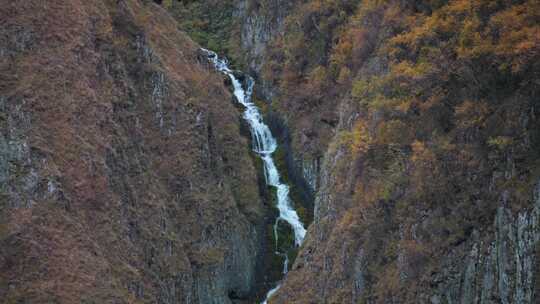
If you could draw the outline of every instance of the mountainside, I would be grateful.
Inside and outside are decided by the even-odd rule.
[[[259,196],[258,177],[246,138],[240,131],[240,116],[222,79],[198,52],[198,46],[177,29],[176,23],[163,8],[151,2],[94,0],[90,1],[2,1],[0,11],[0,298],[2,303],[230,303],[230,298],[247,298],[254,290],[265,208]]]
[[[0,6],[0,296],[7,303],[255,303],[276,285],[267,303],[448,303],[536,303],[540,292],[540,4],[537,0],[384,0],[225,0],[96,0],[3,2]],[[266,186],[270,161],[254,157],[253,138],[233,98],[230,81],[216,72],[201,46],[231,58],[229,65],[255,78],[253,97],[271,131],[260,132],[279,140],[272,159],[280,175],[275,183],[290,188],[291,206],[308,229],[302,246],[294,249],[295,233],[283,222],[276,224],[278,193]],[[249,95],[249,77],[238,71],[229,71],[245,87],[233,89]]]
[[[316,194],[314,219],[295,265],[270,303],[533,303],[537,289],[539,227],[538,222],[539,145],[538,100],[539,89],[540,9],[536,1],[326,1],[287,2],[291,7],[278,13],[269,5],[255,5],[239,27],[242,33],[258,33],[265,20],[281,20],[262,34],[243,36],[244,53],[237,56],[259,77],[258,96],[272,104],[266,106],[269,120],[279,116],[288,128],[290,152],[296,162],[287,168],[303,174],[303,179]],[[262,64],[253,66],[253,53],[258,48]]]
[[[308,180],[313,178],[310,161],[318,165],[320,155],[324,155],[317,181],[314,221],[292,270],[270,303],[534,303],[538,290],[537,279],[540,230],[538,224],[539,145],[538,98],[539,93],[540,7],[536,1],[414,1],[306,1],[287,17],[284,30],[268,47],[270,53],[261,73],[278,91],[272,107],[285,118],[291,128],[293,150]]]

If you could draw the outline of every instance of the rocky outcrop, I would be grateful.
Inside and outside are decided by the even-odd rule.
[[[235,18],[240,29],[241,57],[237,59],[248,67],[249,73],[258,78],[255,93],[256,97],[266,103],[279,100],[289,93],[280,91],[277,85],[271,82],[262,74],[264,66],[269,62],[269,51],[274,47],[273,43],[283,37],[287,19],[299,5],[299,1],[283,1],[279,0],[259,1],[244,0],[236,2]],[[292,182],[294,187],[304,192],[310,192],[309,197],[317,189],[319,182],[320,166],[322,155],[311,142],[316,134],[312,131],[310,123],[311,117],[298,118],[294,116],[295,111],[286,112],[276,111],[267,116],[267,120],[279,120],[281,125],[279,128],[287,128],[287,138],[281,137],[282,146],[287,146],[288,161],[287,168],[288,173],[294,176]],[[331,111],[327,109],[327,112],[314,114],[324,116],[332,116]],[[319,128],[324,132],[329,131],[324,128]],[[290,138],[289,132],[294,132]],[[313,203],[306,201],[307,205]]]
[[[0,298],[7,303],[229,303],[249,298],[253,292],[264,211],[259,194],[256,172],[246,139],[240,135],[240,116],[223,81],[198,54],[198,46],[177,29],[176,22],[159,6],[149,1],[126,0],[116,1],[2,1],[0,8],[0,200]]]
[[[539,85],[523,79],[538,79],[534,60],[540,54],[538,47],[524,48],[523,57],[517,50],[502,54],[501,48],[514,49],[515,41],[492,37],[483,30],[496,24],[499,30],[506,26],[501,17],[525,13],[533,5],[507,3],[489,11],[465,1],[438,5],[426,3],[392,1],[378,4],[374,1],[355,1],[333,2],[307,1],[291,12],[283,37],[272,41],[262,75],[278,87],[271,109],[281,114],[290,129],[292,148],[298,159],[308,160],[303,170],[308,181],[318,180],[313,221],[294,265],[270,303],[533,303],[538,290],[538,144],[538,111],[535,101]],[[460,43],[466,32],[478,38],[485,34],[491,38],[489,48],[480,39],[474,44],[482,53],[472,53]],[[519,67],[504,70],[514,60],[527,62],[535,68]],[[313,160],[323,155],[319,173],[313,174]],[[536,29],[538,25],[524,17],[518,21]],[[471,29],[467,24],[481,20],[482,27]],[[509,26],[508,35],[517,36],[517,27]],[[522,34],[524,46],[533,37]],[[461,28],[446,27],[451,23]]]
[[[500,1],[496,3],[463,1],[226,1],[54,0],[0,3],[0,298],[9,303],[253,303],[253,294],[264,294],[260,268],[278,278],[282,263],[260,253],[273,229],[258,193],[269,194],[257,184],[257,176],[246,138],[241,137],[240,117],[222,80],[200,56],[197,45],[176,28],[186,28],[195,38],[230,54],[234,61],[257,78],[256,96],[281,144],[276,154],[276,165],[290,169],[282,177],[292,183],[291,192],[294,201],[310,201],[315,190],[314,218],[294,265],[269,303],[535,303],[539,290],[540,137],[537,105],[539,48],[536,42],[538,6],[535,1]],[[155,1],[180,20],[179,25]]]
[[[391,217],[387,214],[371,220],[370,225],[378,221],[380,226],[366,226],[361,223],[366,217],[375,216],[368,210],[362,210],[357,207],[348,190],[355,184],[350,151],[343,145],[331,144],[322,166],[321,185],[316,194],[314,221],[308,231],[307,238],[292,269],[281,288],[272,299],[272,303],[379,303],[369,286],[377,275],[372,272],[377,267],[368,255],[381,237],[401,239],[400,245],[396,250],[396,282],[386,282],[391,289],[395,283],[404,286],[414,286],[410,279],[420,279],[420,293],[396,295],[391,303],[469,303],[473,304],[494,303],[536,303],[538,288],[540,225],[540,181],[536,181],[530,207],[517,212],[510,207],[514,203],[508,200],[508,193],[502,192],[492,224],[484,228],[478,222],[478,228],[472,231],[468,239],[447,249],[444,253],[433,257],[434,261],[424,274],[418,273],[422,257],[411,255],[407,239],[422,243],[421,228],[434,218],[426,212],[410,230],[405,230],[401,225],[397,234],[387,230]],[[342,106],[339,128],[349,129],[358,113],[345,102]]]
[[[473,241],[466,247],[471,248],[469,252],[463,256],[460,262],[456,264],[456,259],[443,259],[442,264],[445,272],[435,276],[434,281],[438,283],[431,295],[422,295],[424,303],[468,303],[535,303],[537,294],[536,285],[538,266],[538,249],[540,238],[540,227],[539,223],[540,207],[540,182],[535,189],[533,206],[531,210],[520,212],[514,216],[510,210],[502,206],[498,208],[497,213],[493,226],[494,235],[488,235],[473,231]]]
[[[240,26],[240,38],[242,49],[245,53],[245,57],[242,59],[248,66],[254,74],[259,73],[264,63],[268,44],[283,31],[285,19],[291,8],[295,6],[295,1],[271,0],[258,1],[246,0],[241,0],[236,3],[235,17],[238,18]]]

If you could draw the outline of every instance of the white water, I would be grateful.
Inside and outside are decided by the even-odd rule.
[[[279,173],[273,161],[272,155],[277,148],[277,144],[276,140],[271,133],[269,128],[263,121],[262,116],[257,106],[252,102],[251,98],[253,90],[254,82],[250,77],[245,91],[242,84],[228,67],[227,59],[220,59],[216,53],[205,49],[202,49],[208,56],[218,71],[227,75],[231,80],[234,87],[234,94],[238,102],[245,107],[243,117],[249,124],[253,141],[253,149],[260,157],[264,163],[264,171],[267,184],[276,188],[277,192],[277,207],[279,211],[279,216],[276,221],[274,232],[277,243],[277,224],[280,220],[284,220],[293,228],[296,246],[300,246],[306,234],[306,230],[297,213],[293,208],[289,196],[289,187],[285,184],[281,183]],[[267,293],[266,299],[263,304],[281,287],[279,285]],[[288,263],[288,258],[286,256],[283,270],[286,274]]]

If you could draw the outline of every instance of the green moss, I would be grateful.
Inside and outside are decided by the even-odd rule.
[[[280,173],[281,180],[286,184],[289,184],[290,182],[287,169],[286,166],[286,152],[280,144],[276,150],[273,155],[274,162]]]
[[[268,113],[268,111],[270,111],[273,106],[273,103],[270,103],[264,100],[259,99],[255,96],[253,96],[252,99],[253,103],[259,108],[261,113]],[[256,95],[255,92],[254,95]],[[256,90],[256,87],[255,88]]]
[[[275,254],[276,250],[274,232],[274,227],[272,223],[268,223],[265,228],[266,236],[265,261],[265,271],[268,282],[275,282],[279,281],[282,277],[282,270],[284,259],[282,256]]]
[[[8,114],[6,112],[2,112],[5,111],[5,110],[1,111],[0,112],[0,127],[3,127],[1,128],[5,129],[7,128]]]
[[[202,1],[192,1],[188,2],[178,1],[174,1],[166,7],[172,14],[178,22],[180,29],[186,32],[199,44],[220,54],[226,54],[231,55],[235,45],[232,42],[233,35],[236,31],[234,30],[236,25],[235,20],[233,17],[234,7],[233,1],[227,0],[218,2]]]
[[[312,219],[310,218],[312,217],[308,209],[302,206],[296,206],[296,211],[298,215],[306,227],[309,226],[310,223]]]
[[[290,248],[293,248],[295,244],[295,239],[294,232],[292,228],[287,222],[283,221],[279,221],[278,225],[277,226],[277,233],[278,237],[277,242],[277,248],[279,252],[288,252]],[[276,243],[276,241],[274,238],[274,243]]]
[[[279,171],[282,182],[289,186],[289,196],[302,222],[306,227],[310,225],[312,221],[312,214],[306,207],[308,204],[304,202],[300,193],[299,189],[292,183],[290,179],[287,165],[286,160],[287,155],[285,150],[281,144],[276,150],[273,155],[274,162]]]
[[[295,245],[295,237],[293,229],[287,222],[280,220],[276,228],[274,224],[278,216],[278,208],[272,207],[272,217],[274,219],[270,224],[266,225],[266,236],[268,241],[268,245],[265,252],[270,255],[267,259],[267,266],[269,270],[271,281],[277,281],[281,279],[282,275],[283,265],[285,261],[283,254],[286,254],[289,261],[288,267],[290,268],[294,262],[299,250]],[[277,202],[277,197],[275,189],[271,187],[269,187],[271,199],[270,200],[273,206],[276,206]],[[282,253],[277,255],[276,252]],[[277,233],[277,240],[276,237],[276,231]]]
[[[509,137],[505,136],[496,136],[498,137],[493,137],[489,138],[487,142],[489,146],[495,147],[495,148],[500,150],[504,150],[508,147],[513,143],[513,139]]]

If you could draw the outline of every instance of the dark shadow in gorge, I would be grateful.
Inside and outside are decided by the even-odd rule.
[[[291,143],[291,134],[287,125],[281,116],[276,112],[270,111],[265,114],[265,121],[271,130],[273,135],[277,139],[279,147],[275,158],[276,164],[282,175],[283,179],[290,187],[290,193],[291,199],[295,205],[296,209],[300,207],[305,209],[305,213],[300,215],[304,224],[307,228],[313,219],[314,205],[314,200],[315,194],[308,182],[304,177],[300,163],[295,161]]]

